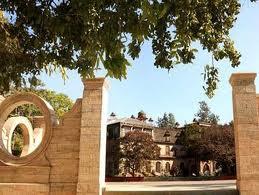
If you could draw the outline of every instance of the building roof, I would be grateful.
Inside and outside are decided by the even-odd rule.
[[[122,125],[137,127],[148,128],[153,129],[153,138],[156,143],[165,144],[175,144],[177,137],[176,137],[182,129],[183,128],[175,128],[171,129],[165,128],[161,128],[157,127],[153,124],[147,121],[140,120],[136,118],[131,117],[131,118],[124,117],[119,119],[115,117],[113,117],[108,120],[108,125],[116,124],[119,123]],[[165,137],[169,137],[169,141],[165,141]]]
[[[154,128],[154,125],[151,123],[145,122],[147,121],[142,121],[137,119],[131,118],[125,118],[127,117],[118,119],[116,118],[108,121],[108,125],[114,124],[116,123],[120,123],[126,125],[134,126],[143,127]]]
[[[195,124],[200,126],[203,127],[209,127],[213,125],[210,123],[200,122],[196,121],[198,122],[194,122],[186,124],[181,128],[185,128],[187,126],[195,125]]]
[[[168,129],[155,127],[153,131],[153,137],[155,142],[162,143],[167,143],[174,144],[176,141],[178,133],[182,130],[180,129],[175,128],[171,129]],[[169,137],[169,142],[165,142],[165,137]]]

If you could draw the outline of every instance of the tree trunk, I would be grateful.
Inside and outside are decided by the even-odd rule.
[[[135,166],[133,164],[132,171],[132,176],[135,177]]]

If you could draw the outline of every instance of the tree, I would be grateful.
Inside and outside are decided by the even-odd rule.
[[[142,110],[138,112],[138,116],[137,119],[142,121],[146,121],[147,120],[146,113]]]
[[[84,77],[93,77],[95,70],[99,68],[100,62],[107,71],[108,76],[120,79],[126,77],[126,71],[129,63],[126,57],[127,53],[132,59],[137,58],[145,41],[151,41],[153,53],[155,57],[155,66],[169,70],[181,63],[184,64],[191,63],[195,58],[197,51],[193,43],[199,43],[203,48],[212,54],[215,60],[229,59],[233,68],[240,64],[240,53],[235,49],[234,44],[230,37],[229,32],[237,18],[240,8],[239,0],[205,0],[195,1],[187,0],[179,1],[167,0],[111,1],[103,0],[93,1],[87,0],[39,1],[31,0],[21,1],[1,0],[0,5],[0,24],[0,70],[1,74],[0,85],[0,91],[8,91],[9,86],[13,81],[16,86],[20,84],[24,75],[39,75],[42,69],[50,73],[58,68],[65,76],[65,69],[77,70]],[[207,95],[211,96],[216,88],[218,79],[218,69],[214,66],[206,65],[204,77],[206,81],[204,87]]]
[[[162,118],[158,117],[157,123],[158,127],[165,128],[171,128],[175,127],[176,123],[174,115],[171,113],[168,114],[166,113],[165,112]]]
[[[31,92],[36,94],[48,102],[53,108],[58,118],[60,118],[67,112],[71,109],[74,103],[73,102],[68,96],[62,93],[58,93],[54,91],[50,90],[44,88],[44,83],[40,80],[37,79],[33,81],[29,79],[30,85],[28,86],[24,85],[20,88],[16,89],[17,88],[12,88],[9,92],[4,95],[7,96],[20,92]],[[19,107],[11,114],[22,114],[25,116],[31,116],[40,115],[41,111],[34,105],[24,105]]]
[[[205,101],[201,101],[200,103],[199,101],[199,109],[197,113],[196,112],[195,116],[198,117],[198,122],[203,122],[208,123],[217,124],[219,120],[219,116],[214,114],[215,113],[212,113],[209,107]]]
[[[222,168],[223,173],[230,174],[235,174],[235,168],[236,164],[235,153],[234,132],[233,126],[231,124],[227,125],[218,125],[212,126],[213,130],[209,129],[203,132],[201,139],[199,148],[199,152],[202,157],[207,160],[211,159],[216,161],[218,166],[221,166]]]
[[[176,143],[185,146],[187,153],[187,157],[191,157],[196,159],[196,161],[203,160],[213,160],[217,162],[217,165],[222,167],[224,173],[229,174],[235,174],[235,171],[232,170],[235,169],[235,153],[234,136],[234,132],[232,124],[224,125],[213,125],[209,127],[203,127],[196,124],[186,125],[185,129],[180,133],[177,139]]]
[[[146,164],[148,160],[156,159],[159,157],[160,153],[160,148],[154,142],[151,135],[147,133],[140,131],[132,131],[127,133],[124,137],[120,138],[121,152],[120,156],[124,164],[125,168],[129,169],[133,177],[134,177],[136,172],[141,170],[141,166],[142,167]]]
[[[38,90],[32,91],[44,99],[48,102],[50,103],[50,104],[53,108],[58,118],[60,118],[67,112],[71,109],[74,103],[73,102],[68,96],[62,93],[58,93],[54,91],[45,89],[40,89],[42,90]]]
[[[199,125],[194,123],[194,124],[185,125],[184,129],[183,129],[177,137],[176,144],[184,146],[188,156],[191,157],[198,158],[198,150],[200,142],[201,136],[201,132],[202,132],[204,128],[209,128],[207,127],[202,127]]]

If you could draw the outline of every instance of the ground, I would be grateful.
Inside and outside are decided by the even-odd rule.
[[[110,183],[106,183],[105,195],[129,195],[159,194],[182,195],[187,194],[198,195],[222,195],[234,195],[238,194],[236,190],[236,180],[219,180],[217,181],[174,181],[152,182],[132,182],[128,183],[122,182]]]

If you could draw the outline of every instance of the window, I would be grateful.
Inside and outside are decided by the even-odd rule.
[[[156,172],[160,173],[161,171],[161,163],[160,162],[156,162]]]
[[[131,127],[128,127],[128,126],[124,128],[125,132],[124,135],[129,132],[131,131]]]
[[[152,129],[145,129],[143,130],[146,134],[147,133],[151,135],[152,135]]]
[[[166,172],[169,173],[170,171],[170,163],[168,161],[166,164]]]
[[[168,146],[166,146],[166,155],[169,156],[170,154],[170,147]]]
[[[113,138],[116,139],[120,137],[120,131],[119,127],[115,127],[114,132]]]
[[[108,127],[107,136],[109,140],[114,139],[116,139],[120,137],[120,131],[119,127],[118,127],[110,126],[112,127]]]
[[[134,127],[133,130],[138,131],[142,131],[142,128],[136,127]]]
[[[203,173],[205,176],[209,176],[210,174],[210,168],[208,164],[206,163],[203,167]]]
[[[170,142],[170,138],[171,134],[170,134],[169,130],[166,130],[164,134],[165,142]]]
[[[108,139],[112,139],[113,137],[113,133],[112,129],[108,127],[107,135]]]

